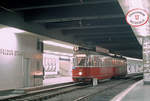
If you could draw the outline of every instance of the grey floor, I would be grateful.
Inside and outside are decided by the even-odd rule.
[[[144,85],[142,81],[140,84],[139,84],[128,93],[122,100],[123,101],[150,101],[150,85]]]

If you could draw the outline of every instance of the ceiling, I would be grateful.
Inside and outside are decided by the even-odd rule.
[[[56,39],[73,43],[73,44],[77,44],[92,48],[96,46],[100,46],[110,50],[110,52],[119,54],[130,57],[138,58],[142,58],[142,47],[138,42],[130,26],[126,23],[124,14],[117,0],[19,0],[0,0],[0,19],[1,24],[5,24],[11,26],[16,27],[27,30],[27,31],[34,32],[38,34],[47,36]],[[7,12],[8,14],[4,14]]]

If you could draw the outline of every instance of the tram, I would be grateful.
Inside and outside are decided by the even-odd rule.
[[[127,73],[127,60],[121,56],[111,55],[107,53],[97,52],[86,50],[79,50],[74,52],[74,60],[73,58],[74,65],[72,71],[72,77],[75,82],[84,81],[86,82],[91,81],[95,78],[99,80],[105,79],[109,79],[112,78],[125,76]]]

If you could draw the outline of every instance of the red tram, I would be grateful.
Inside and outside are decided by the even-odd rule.
[[[78,51],[74,53],[74,66],[72,72],[72,76],[73,80],[77,82],[78,81],[92,81],[93,78],[97,78],[98,80],[107,79],[115,77],[121,77],[126,75],[127,71],[127,63],[125,58],[120,57],[116,56],[112,56],[108,54],[103,53],[99,53],[91,51],[81,50],[83,51]]]

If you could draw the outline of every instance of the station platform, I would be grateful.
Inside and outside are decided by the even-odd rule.
[[[44,89],[55,86],[60,85],[64,83],[68,83],[73,81],[71,76],[52,76],[54,77],[47,78],[43,80],[43,85],[32,87],[28,87],[15,89],[1,90],[0,91],[0,101],[3,101],[3,99],[14,97],[29,93],[33,93],[37,91],[36,90]]]
[[[49,85],[63,83],[70,82],[74,81],[72,80],[72,76],[56,76],[47,78],[46,77],[43,81],[43,85],[46,86],[44,85]]]
[[[143,84],[143,80],[141,80],[137,82],[124,91],[119,94],[112,99],[111,101],[150,101],[150,85],[145,85]]]

